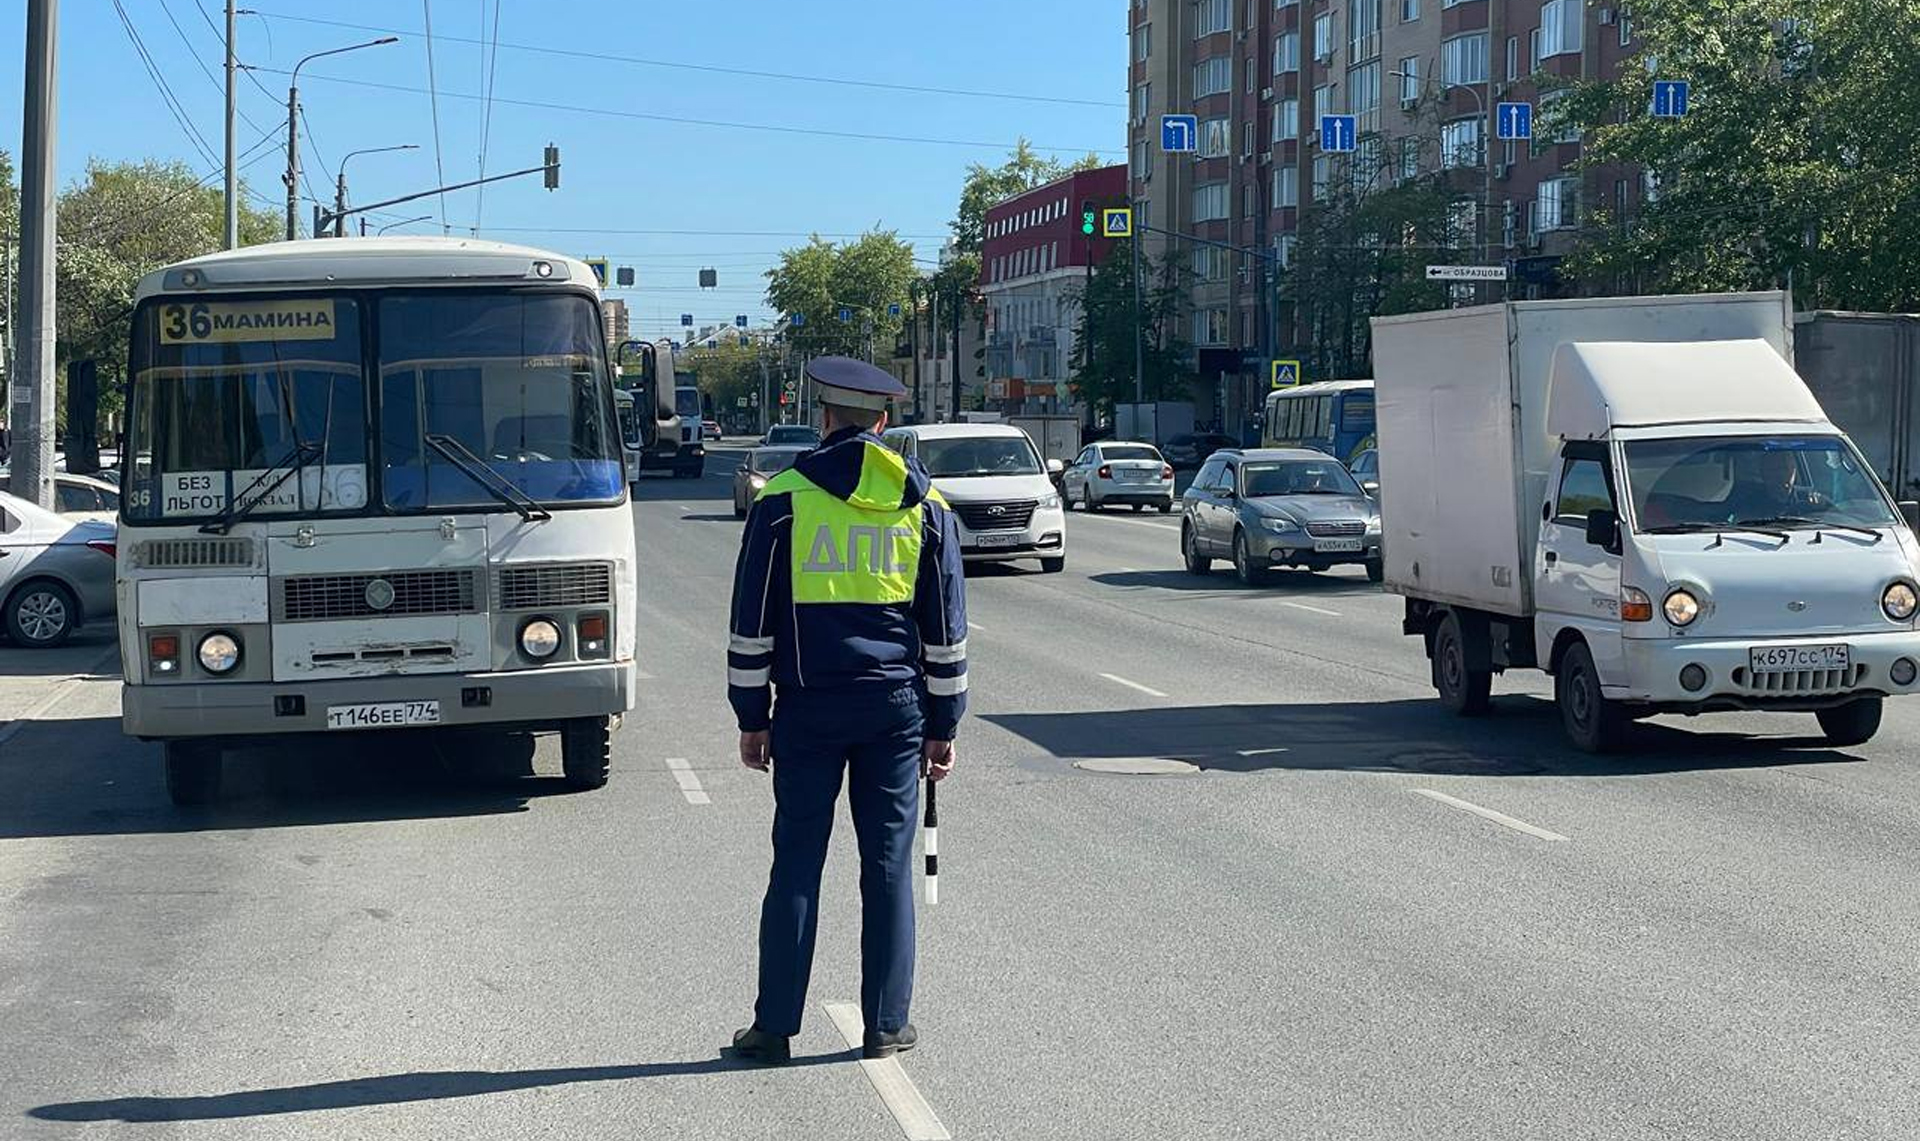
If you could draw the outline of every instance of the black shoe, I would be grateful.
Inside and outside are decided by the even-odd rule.
[[[913,1025],[909,1023],[898,1030],[890,1032],[869,1030],[864,1034],[863,1057],[867,1059],[876,1059],[890,1057],[897,1053],[911,1050],[917,1045],[918,1035]]]
[[[736,1057],[766,1065],[783,1065],[790,1061],[790,1037],[772,1034],[753,1026],[736,1032],[733,1039],[733,1050]]]

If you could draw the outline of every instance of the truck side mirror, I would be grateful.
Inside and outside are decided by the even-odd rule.
[[[1585,538],[1587,543],[1612,552],[1619,542],[1619,518],[1615,511],[1608,509],[1592,509],[1586,514]]]

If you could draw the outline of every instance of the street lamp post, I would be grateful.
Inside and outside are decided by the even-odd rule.
[[[416,144],[401,144],[392,146],[362,149],[349,152],[341,158],[336,179],[336,196],[333,223],[334,237],[345,237],[346,187],[346,164],[348,159],[363,154],[380,153],[418,149]]]
[[[415,223],[432,220],[433,215],[429,214],[400,220],[388,223],[378,228],[376,236],[383,235],[390,229]],[[364,226],[364,217],[362,221]]]
[[[1483,262],[1491,258],[1491,208],[1493,173],[1493,156],[1492,145],[1494,132],[1487,129],[1490,125],[1487,98],[1483,96],[1477,86],[1442,80],[1439,87],[1442,93],[1456,89],[1468,91],[1475,98],[1481,134],[1481,164],[1483,179],[1483,190],[1480,215],[1476,227],[1481,248],[1480,255]],[[1421,82],[1418,75],[1399,70],[1391,70],[1389,75]],[[1486,83],[1491,90],[1491,68]]]
[[[314,53],[300,59],[292,69],[289,86],[287,131],[287,168],[283,176],[287,188],[285,227],[286,240],[295,240],[298,235],[298,199],[297,190],[299,173],[298,146],[298,101],[297,86],[299,70],[305,63],[314,59],[369,47],[399,42],[397,36],[386,36],[365,42]]]

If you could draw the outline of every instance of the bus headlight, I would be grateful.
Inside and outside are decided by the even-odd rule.
[[[530,658],[545,659],[554,655],[560,647],[561,632],[557,624],[546,618],[530,619],[521,629],[519,639],[521,649]]]
[[[1920,599],[1912,586],[1904,582],[1896,582],[1886,587],[1881,600],[1881,608],[1888,618],[1897,621],[1904,621],[1912,618],[1917,608],[1920,608]]]
[[[198,644],[197,655],[199,663],[207,672],[218,675],[227,674],[237,667],[241,659],[241,648],[236,638],[224,632],[216,631],[205,636]]]
[[[1663,605],[1663,611],[1668,621],[1677,628],[1689,625],[1698,617],[1701,608],[1696,597],[1685,589],[1675,589],[1666,596]]]

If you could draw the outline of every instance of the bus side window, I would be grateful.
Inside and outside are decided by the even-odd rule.
[[[1332,398],[1330,395],[1320,397],[1314,401],[1315,420],[1311,435],[1316,440],[1324,441],[1330,439]]]

